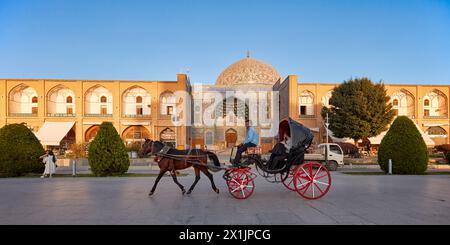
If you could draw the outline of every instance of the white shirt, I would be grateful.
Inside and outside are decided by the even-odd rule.
[[[53,156],[49,155],[43,158],[43,162],[45,165],[44,175],[45,174],[54,174],[56,169],[55,162],[53,160]]]

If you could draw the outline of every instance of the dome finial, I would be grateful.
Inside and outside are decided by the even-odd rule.
[[[246,57],[249,58],[250,58],[250,53],[249,49],[247,49],[247,53]]]

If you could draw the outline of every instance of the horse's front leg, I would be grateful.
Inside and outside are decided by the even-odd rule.
[[[157,185],[160,180],[163,176],[167,170],[163,169],[161,169],[159,174],[156,179],[152,188],[149,194],[149,196],[152,196],[154,193]]]
[[[200,179],[200,170],[196,167],[194,167],[195,173],[195,180],[192,185],[189,189],[187,193],[187,194],[191,194],[196,185]]]

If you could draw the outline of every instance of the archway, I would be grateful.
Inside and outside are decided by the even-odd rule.
[[[314,103],[314,94],[308,90],[305,90],[301,92],[299,99],[299,116],[302,117],[312,117],[315,115],[314,108],[315,104]]]
[[[76,142],[76,134],[75,127],[72,127],[70,130],[62,140],[61,139],[60,146],[60,154],[63,155],[67,149],[69,149],[71,145],[75,144]]]
[[[151,135],[149,131],[144,126],[138,125],[133,125],[135,126],[130,126],[124,130],[122,134],[122,139],[127,143],[125,144],[130,144],[136,142],[142,142],[146,140],[144,139],[150,139]]]
[[[113,97],[111,92],[106,88],[100,85],[96,85],[88,90],[85,94],[85,99],[84,103],[85,109],[85,116],[111,116],[113,112]]]
[[[151,97],[149,93],[143,88],[138,86],[133,86],[125,91],[122,96],[122,115],[125,117],[146,117],[150,116],[151,112]]]
[[[47,112],[48,116],[60,116],[64,115],[69,116],[73,116],[75,113],[75,93],[70,89],[62,85],[58,85],[49,91],[48,95],[47,108]]]
[[[165,91],[167,92],[163,92],[160,96],[160,114],[166,116],[176,115],[175,108],[176,110],[176,99],[175,95],[171,92],[169,91]]]
[[[176,132],[169,128],[165,128],[160,134],[160,140],[164,143],[172,147],[176,147]]]
[[[94,125],[92,126],[86,130],[85,135],[85,142],[91,142],[95,137],[97,133],[100,128],[100,126],[98,125]]]
[[[37,116],[38,110],[38,95],[35,89],[25,84],[20,84],[14,88],[10,91],[8,101],[9,99],[9,115],[24,115]]]
[[[424,111],[423,112],[424,118],[446,118],[448,117],[448,113],[447,96],[441,91],[437,89],[434,89],[434,90],[426,94],[423,98],[423,107]]]
[[[412,93],[405,89],[400,89],[400,90],[392,94],[391,98],[393,109],[396,115],[399,116],[407,116],[411,118],[415,118],[415,98]]]
[[[446,139],[447,141],[448,134],[445,129],[439,126],[431,126],[433,127],[429,127],[426,132],[429,136],[431,138],[432,138],[436,145],[446,144]]]
[[[237,139],[237,131],[235,129],[229,128],[225,133],[226,146],[229,147],[234,147],[236,145]]]

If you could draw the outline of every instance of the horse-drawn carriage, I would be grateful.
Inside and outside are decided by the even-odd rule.
[[[273,152],[269,160],[264,159],[259,148],[252,148],[248,149],[247,154],[243,156],[239,167],[221,164],[215,154],[209,151],[193,150],[181,151],[153,144],[152,151],[159,159],[158,163],[160,167],[161,171],[150,193],[152,195],[161,176],[165,172],[170,171],[174,173],[176,170],[193,166],[196,174],[196,179],[187,194],[191,193],[196,184],[200,178],[200,171],[204,173],[210,180],[214,191],[218,192],[211,175],[208,170],[215,171],[225,170],[223,177],[226,181],[229,193],[234,197],[238,199],[245,199],[249,197],[253,194],[255,187],[254,181],[257,176],[252,170],[252,165],[254,165],[258,173],[270,182],[277,183],[283,183],[289,190],[297,192],[301,196],[307,199],[317,199],[322,197],[329,191],[331,184],[331,177],[327,168],[319,162],[304,162],[304,156],[306,151],[312,142],[313,136],[310,130],[294,120],[288,118],[281,121],[279,125],[279,139],[283,139],[287,134],[291,139],[291,149],[287,152]],[[175,183],[179,185],[184,194],[184,187],[180,185],[176,179],[176,175],[172,174]],[[214,164],[208,164],[208,159],[212,160]]]

